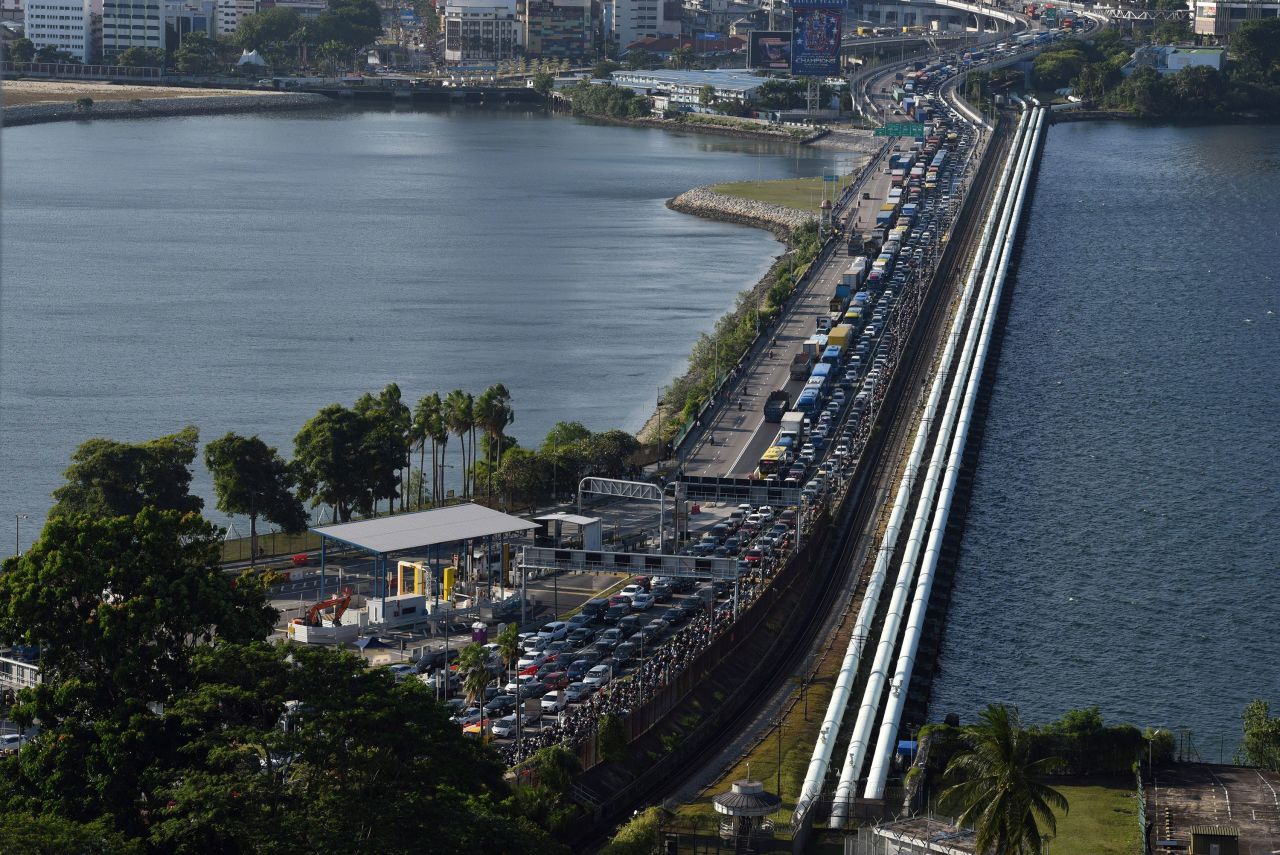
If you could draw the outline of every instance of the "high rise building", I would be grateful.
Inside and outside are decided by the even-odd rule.
[[[256,0],[216,0],[215,30],[218,35],[227,36],[234,34],[241,19],[258,11]]]
[[[591,0],[527,0],[523,24],[523,42],[526,54],[533,57],[548,57],[578,60],[586,55],[592,44]]]
[[[165,0],[105,0],[103,7],[103,19],[102,52],[105,60],[112,61],[122,52],[132,47],[166,49],[166,39],[164,23],[165,13]]]
[[[94,59],[96,51],[93,36],[94,26],[90,0],[27,0],[25,14],[25,34],[37,48],[52,47],[59,51],[67,53],[79,62],[88,63]]]
[[[522,32],[516,12],[516,0],[448,0],[444,13],[445,57],[446,62],[488,64],[510,59],[516,55],[522,39]]]

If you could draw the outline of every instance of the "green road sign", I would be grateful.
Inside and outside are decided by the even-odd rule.
[[[919,123],[889,123],[882,127],[875,129],[874,136],[882,137],[911,136],[909,137],[922,136],[924,133],[924,125]]]

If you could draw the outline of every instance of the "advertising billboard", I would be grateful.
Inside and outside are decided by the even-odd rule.
[[[835,76],[840,74],[840,54],[842,31],[843,5],[818,6],[806,4],[793,6],[792,73],[797,75],[820,76]]]
[[[788,31],[752,31],[749,35],[749,68],[787,72],[791,70],[792,44],[792,34]]]

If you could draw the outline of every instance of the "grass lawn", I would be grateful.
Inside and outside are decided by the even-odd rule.
[[[1142,849],[1141,834],[1138,825],[1136,788],[1131,780],[1081,780],[1075,783],[1054,786],[1068,799],[1071,808],[1066,815],[1057,814],[1057,836],[1050,844],[1051,855],[1139,855]]]
[[[715,192],[730,196],[779,205],[809,212],[816,213],[823,197],[823,180],[819,178],[734,182],[715,185],[709,188]],[[838,188],[833,195],[837,196],[854,180],[852,175],[843,175],[835,182],[828,182],[827,199],[832,197],[832,187]]]

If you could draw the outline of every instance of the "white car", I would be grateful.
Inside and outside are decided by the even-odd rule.
[[[517,695],[521,687],[536,680],[536,675],[518,675],[515,680],[509,681],[504,687],[504,691],[508,694]]]
[[[538,636],[548,639],[548,642],[562,640],[567,636],[569,629],[567,623],[560,621],[553,621],[543,626],[538,632]]]
[[[521,670],[533,666],[540,666],[546,663],[547,659],[547,654],[540,652],[529,653],[519,658],[517,664],[517,670]]]
[[[631,598],[632,608],[639,611],[643,611],[648,609],[654,604],[655,600],[651,594],[641,592],[634,594]]]
[[[597,688],[603,687],[609,682],[612,676],[612,667],[608,665],[603,664],[595,666],[588,671],[582,682],[587,685]]]
[[[640,593],[644,593],[644,590],[642,586],[637,584],[631,584],[626,586],[619,592],[619,596],[631,598]]]
[[[564,691],[551,691],[542,697],[541,702],[541,709],[544,714],[555,714],[561,711],[566,707],[568,702],[567,693]]]

